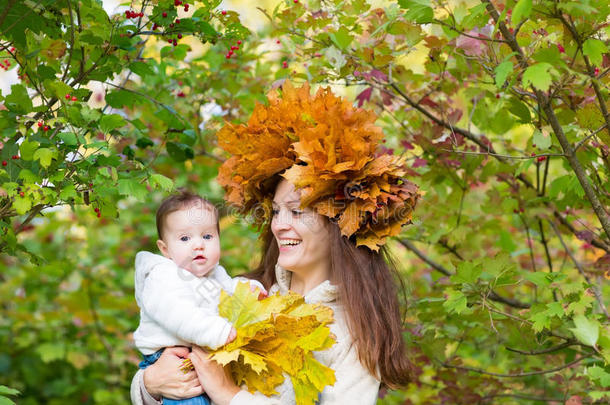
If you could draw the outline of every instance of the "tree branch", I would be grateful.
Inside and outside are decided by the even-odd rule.
[[[561,126],[549,100],[545,93],[538,89],[534,88],[537,99],[562,148],[567,159],[582,187],[586,195],[608,238],[610,238],[610,217],[606,212],[590,182],[583,167],[578,159]],[[504,22],[499,20],[499,14],[490,0],[481,0],[486,6],[489,13],[499,28],[511,49],[516,53],[516,57],[521,67],[525,69],[529,66],[523,52],[514,35],[510,33]],[[603,110],[606,120],[608,120],[607,111],[604,106]]]
[[[580,343],[575,341],[566,341],[566,342],[556,346],[549,348],[536,351],[523,351],[516,349],[504,347],[509,351],[525,355],[538,355],[552,353],[574,345],[580,345]]]
[[[505,378],[523,377],[553,373],[570,367],[578,363],[587,358],[592,357],[589,355],[585,356],[582,356],[573,361],[563,365],[551,369],[529,372],[525,372],[512,374],[508,374],[489,372],[482,369],[470,367],[449,364],[444,362],[441,363],[442,366],[448,368],[453,368],[461,370],[470,371],[482,374]]]

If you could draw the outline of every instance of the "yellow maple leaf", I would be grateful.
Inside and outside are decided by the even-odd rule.
[[[330,348],[336,342],[327,325],[333,321],[333,310],[320,304],[307,304],[302,296],[292,293],[281,295],[277,293],[259,301],[257,293],[251,291],[248,283],[238,283],[233,295],[222,292],[219,307],[219,314],[233,324],[237,331],[236,340],[210,353],[211,358],[223,365],[229,365],[234,381],[240,385],[245,384],[250,392],[259,391],[267,396],[277,394],[275,388],[284,381],[286,374],[290,377],[294,386],[297,404],[302,405],[314,403],[325,386],[335,384],[334,371],[318,362],[312,352]]]

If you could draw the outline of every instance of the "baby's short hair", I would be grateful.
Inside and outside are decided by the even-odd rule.
[[[176,211],[187,208],[194,204],[202,204],[203,207],[209,209],[213,214],[216,221],[217,231],[219,233],[218,215],[218,211],[214,204],[202,197],[187,190],[178,190],[178,193],[170,196],[163,201],[156,212],[156,221],[157,231],[159,239],[163,239],[163,231],[165,227],[165,221],[168,215]]]

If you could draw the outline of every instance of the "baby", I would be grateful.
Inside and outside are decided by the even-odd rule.
[[[146,368],[159,358],[165,347],[197,345],[215,349],[235,339],[236,332],[231,323],[218,315],[218,302],[221,288],[232,294],[238,282],[249,282],[252,289],[259,288],[262,295],[267,295],[263,286],[256,281],[229,277],[225,269],[218,264],[220,255],[218,212],[210,202],[199,196],[188,192],[182,192],[163,201],[156,214],[158,236],[157,245],[163,256],[143,251],[136,254],[135,290],[136,300],[141,310],[140,324],[134,334],[135,343],[145,359],[140,363],[140,368]],[[177,401],[164,398],[164,404],[179,404],[210,405],[209,397],[203,396]]]

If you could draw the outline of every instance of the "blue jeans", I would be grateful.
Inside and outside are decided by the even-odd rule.
[[[186,399],[178,400],[163,398],[163,405],[211,405],[211,401],[205,392],[204,394],[196,397]],[[143,360],[139,364],[139,369],[144,369],[156,362],[162,354],[164,349],[162,349],[150,355],[143,355]]]

